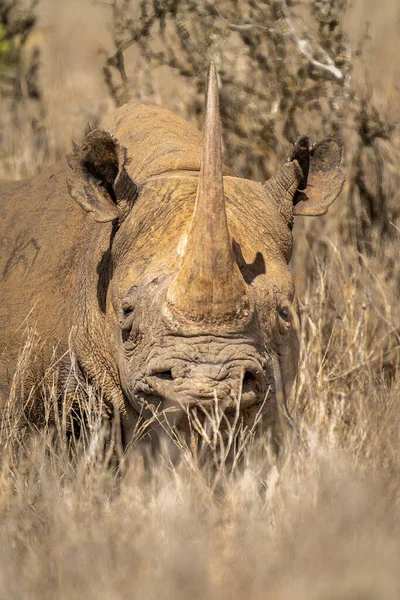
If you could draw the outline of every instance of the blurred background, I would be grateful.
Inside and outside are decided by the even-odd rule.
[[[133,467],[123,481],[103,461],[103,446],[88,443],[72,467],[62,436],[56,441],[49,430],[18,461],[14,453],[5,455],[0,470],[0,596],[10,598],[73,598],[85,591],[85,598],[225,597],[284,598],[399,598],[400,482],[400,2],[394,0],[71,0],[0,0],[0,179],[18,179],[32,176],[62,157],[83,137],[87,125],[100,126],[106,114],[129,100],[149,100],[172,110],[201,128],[207,63],[213,57],[218,69],[225,161],[241,176],[264,182],[276,171],[300,134],[308,134],[312,142],[333,135],[343,147],[342,167],[347,177],[342,193],[324,218],[297,218],[292,266],[301,307],[301,361],[289,407],[302,439],[277,472],[265,468],[259,454],[236,481],[227,478],[225,501],[209,492],[200,473],[188,459],[175,474],[144,482]],[[54,387],[42,385],[45,402],[54,403]],[[2,432],[2,442],[7,448],[10,434]],[[29,575],[19,580],[22,566]]]

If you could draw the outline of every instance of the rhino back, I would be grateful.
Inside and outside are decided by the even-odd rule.
[[[20,344],[25,323],[36,326],[42,337],[55,340],[65,338],[65,332],[70,326],[70,315],[71,293],[74,283],[76,261],[84,234],[81,211],[69,196],[66,185],[67,164],[64,160],[39,175],[29,180],[0,185],[0,296],[2,300],[0,307],[0,351],[8,356]]]
[[[138,103],[133,102],[122,106],[104,122],[104,128],[111,132],[127,150],[127,155],[130,162],[128,169],[132,178],[139,183],[146,181],[150,177],[173,171],[200,171],[202,152],[202,135],[194,126],[183,119],[167,110],[150,103]],[[235,175],[229,167],[224,167],[224,175]]]

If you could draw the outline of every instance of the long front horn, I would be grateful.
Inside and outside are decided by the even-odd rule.
[[[203,152],[201,170],[194,211],[187,236],[182,265],[168,291],[167,298],[167,306],[172,317],[181,321],[203,324],[219,324],[231,328],[248,319],[250,312],[250,304],[245,283],[234,258],[231,239],[229,233],[225,206],[222,169],[221,133],[217,79],[214,62],[210,62],[208,74],[203,139]]]

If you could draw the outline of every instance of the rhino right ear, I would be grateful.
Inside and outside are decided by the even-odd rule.
[[[68,157],[68,163],[72,171],[67,178],[68,189],[71,196],[85,211],[94,213],[94,217],[97,222],[104,222],[115,221],[120,224],[130,211],[138,195],[139,188],[129,176],[125,168],[127,162],[126,151],[110,133],[99,129],[90,131],[81,145],[73,144],[73,151]]]

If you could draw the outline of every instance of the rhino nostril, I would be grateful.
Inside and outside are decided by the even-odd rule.
[[[162,371],[154,373],[153,372],[153,376],[163,380],[172,381],[174,378],[171,370],[164,370],[166,371]]]
[[[258,378],[254,372],[247,370],[244,374],[242,384],[242,392],[244,393],[252,391],[254,392],[259,391],[260,386]]]

